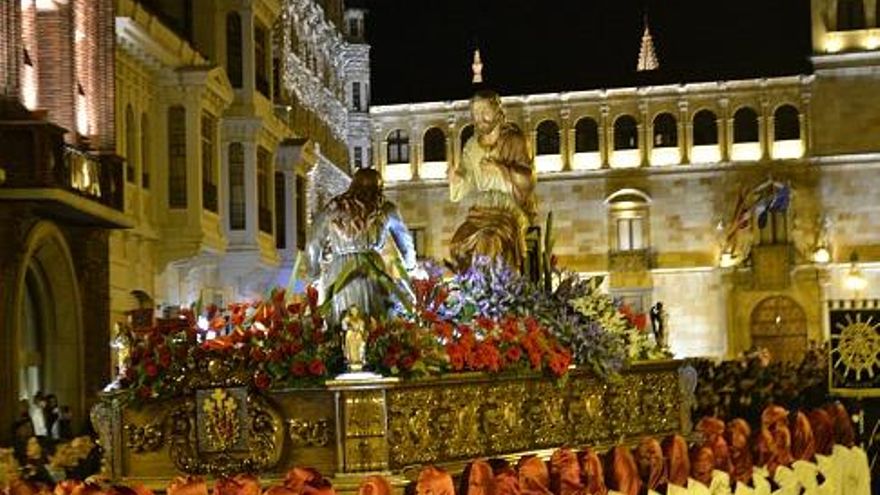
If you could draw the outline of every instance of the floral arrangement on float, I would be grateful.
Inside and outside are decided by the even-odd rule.
[[[541,373],[564,378],[573,364],[611,380],[628,362],[669,357],[667,350],[657,347],[647,330],[647,318],[600,291],[601,277],[583,278],[571,272],[552,270],[553,283],[532,282],[499,260],[478,257],[468,269],[452,275],[430,261],[423,264],[427,277],[415,279],[401,278],[398,294],[409,293],[405,301],[398,300],[383,320],[370,319],[367,326],[366,368],[383,375],[413,378],[460,372],[508,373]],[[117,382],[139,401],[177,396],[199,386],[198,381],[210,375],[227,377],[226,382],[261,389],[314,386],[345,371],[340,331],[329,331],[322,315],[325,309],[318,302],[318,292],[310,285],[303,294],[291,294],[282,289],[273,289],[264,300],[232,304],[225,308],[196,306],[143,331],[132,341],[129,355]]]

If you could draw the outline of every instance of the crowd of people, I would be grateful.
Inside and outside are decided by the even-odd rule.
[[[23,399],[19,402],[19,413],[12,427],[13,444],[11,449],[0,449],[0,467],[5,467],[5,476],[45,486],[66,479],[84,479],[100,470],[101,462],[101,452],[90,434],[75,437],[74,432],[72,414],[68,406],[60,405],[55,395],[37,391],[31,400]]]
[[[535,456],[525,456],[514,464],[502,459],[474,460],[458,476],[434,466],[424,466],[417,478],[404,488],[404,493],[416,495],[617,495],[668,494],[712,495],[791,494],[868,495],[872,492],[866,453],[857,446],[850,415],[839,402],[808,411],[790,411],[775,405],[765,408],[755,426],[741,418],[724,421],[716,417],[701,418],[696,427],[695,441],[689,445],[684,437],[674,434],[662,439],[645,437],[634,446],[618,445],[602,454],[589,447],[578,451],[560,447],[547,461]],[[216,480],[212,495],[336,495],[331,481],[313,469],[293,468],[281,483],[265,489],[257,476],[244,474]],[[65,481],[52,486],[7,475],[7,495],[32,495],[50,490],[56,495],[151,495],[151,491],[142,486],[114,486],[94,481],[86,483]],[[208,495],[208,483],[201,477],[182,477],[174,480],[166,489],[167,495]],[[358,495],[392,495],[392,485],[382,476],[368,476],[361,483]]]
[[[820,346],[811,346],[799,362],[774,360],[768,349],[754,349],[741,355],[735,359],[720,361],[701,359],[691,361],[699,378],[695,394],[696,406],[693,413],[696,419],[706,416],[731,417],[741,417],[753,424],[758,421],[763,410],[768,404],[784,404],[793,409],[812,409],[830,401],[828,382],[827,349]]]

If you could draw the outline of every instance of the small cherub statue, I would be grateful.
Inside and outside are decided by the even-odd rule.
[[[365,360],[366,340],[366,324],[357,305],[353,305],[348,310],[341,323],[344,333],[344,346],[343,350],[347,364],[349,372],[359,372],[363,370]]]

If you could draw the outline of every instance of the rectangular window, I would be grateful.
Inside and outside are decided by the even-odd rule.
[[[256,24],[254,31],[254,61],[256,89],[267,98],[271,98],[269,83],[268,65],[267,60],[269,51],[268,48],[268,36],[266,28]]]
[[[286,199],[286,187],[284,174],[276,171],[275,176],[275,236],[277,249],[286,249],[286,209],[285,205]]]
[[[424,259],[426,256],[426,248],[425,229],[420,227],[421,228],[414,228],[410,229],[410,233],[412,237],[414,249],[416,253],[417,259]]]
[[[271,162],[271,155],[265,148],[259,147],[257,153],[257,174],[258,196],[258,226],[261,231],[270,234],[273,232],[273,223],[272,212],[270,202],[270,186],[271,174],[270,170]]]
[[[295,197],[296,239],[297,249],[301,250],[305,249],[307,236],[306,185],[306,178],[297,174],[295,184]]]
[[[169,169],[168,178],[168,202],[170,208],[187,208],[186,131],[186,112],[183,106],[174,106],[168,109],[168,120],[167,124],[168,134],[168,165]]]
[[[362,111],[361,104],[361,86],[359,82],[352,82],[352,109],[356,111]]]
[[[627,251],[643,249],[644,247],[642,224],[642,218],[637,217],[635,218],[621,218],[617,220],[618,246],[618,251]]]
[[[364,165],[363,160],[363,149],[359,146],[355,146],[353,150],[353,163],[355,168],[363,168]]]
[[[218,213],[218,192],[215,161],[215,148],[216,118],[207,112],[203,112],[201,120],[201,149],[202,171],[202,190],[203,208],[214,213]]]
[[[355,38],[360,38],[359,20],[356,18],[350,18],[349,21],[349,33],[350,37]]]
[[[246,228],[246,204],[244,170],[244,149],[242,143],[234,142],[229,145],[228,151],[229,173],[229,221],[231,230],[242,230]]]

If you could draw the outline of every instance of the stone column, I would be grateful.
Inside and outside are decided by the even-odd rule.
[[[446,155],[447,171],[455,166],[456,145],[457,141],[454,123],[454,119],[447,119],[446,140]]]
[[[720,108],[720,114],[716,119],[716,123],[718,134],[718,144],[720,151],[722,162],[727,162],[731,160],[732,136],[732,119],[729,114],[729,101],[726,97],[719,100]]]
[[[772,114],[769,114],[770,104],[769,100],[765,97],[761,99],[760,106],[760,112],[758,118],[758,125],[761,155],[761,161],[768,160],[770,157],[770,152],[772,144],[773,131],[772,120],[773,122]]]
[[[243,147],[244,157],[244,187],[245,209],[245,236],[246,242],[256,245],[256,241],[259,230],[259,215],[257,173],[257,147],[255,141],[247,141],[241,143]]]
[[[812,128],[810,124],[811,116],[811,93],[805,92],[802,96],[802,107],[799,113],[800,135],[803,147],[803,154],[806,158],[811,153],[812,149],[812,135],[811,137]]]
[[[640,142],[638,148],[640,152],[640,166],[645,167],[650,166],[650,157],[653,146],[652,134],[653,126],[649,120],[648,111],[648,104],[642,100],[638,105],[640,119],[637,125],[639,140]]]
[[[560,152],[562,163],[562,170],[567,171],[571,170],[572,142],[573,142],[572,135],[573,132],[571,128],[570,117],[571,112],[569,108],[561,108],[560,115],[560,127],[559,131],[560,135]]]
[[[688,113],[688,104],[687,100],[682,100],[678,102],[679,115],[678,122],[678,145],[680,153],[680,164],[685,165],[690,163],[691,150],[693,139],[692,135],[693,131],[693,126]]]
[[[604,104],[600,107],[599,138],[599,147],[601,164],[601,168],[610,168],[610,160],[613,144],[613,127],[609,121],[609,114],[610,110],[608,106]]]
[[[412,180],[420,180],[420,171],[423,160],[422,151],[422,137],[419,129],[413,124],[409,130],[409,135],[410,163]]]

